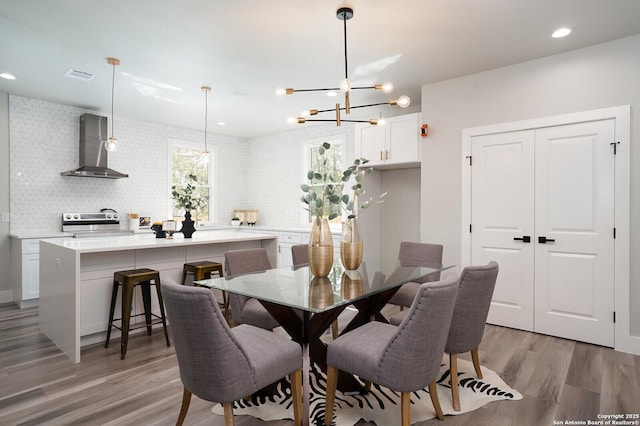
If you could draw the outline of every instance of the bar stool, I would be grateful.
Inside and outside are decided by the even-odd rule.
[[[161,290],[160,275],[158,271],[146,268],[123,271],[114,272],[113,287],[108,326],[105,347],[108,349],[112,327],[118,328],[121,332],[121,359],[125,358],[127,348],[129,331],[140,328],[146,327],[148,335],[151,335],[152,329],[152,325],[162,323],[167,344],[170,347],[170,342],[167,329],[165,313]],[[144,313],[140,314],[131,315],[131,310],[134,288],[140,286],[143,299]],[[151,295],[150,291],[151,281],[155,284],[161,315],[152,314],[151,307]],[[121,285],[123,289],[122,296],[122,307],[121,318],[114,319],[114,313],[117,297],[118,289]],[[131,327],[130,324],[131,317],[143,316],[145,316],[145,323]],[[122,322],[120,327],[114,324],[117,320]]]
[[[188,275],[193,275],[193,281],[206,279],[210,279],[213,272],[217,273],[220,278],[224,277],[222,264],[220,263],[209,261],[200,261],[198,262],[189,262],[184,264],[183,269],[183,274],[182,285],[186,284]],[[225,317],[228,317],[228,304],[227,295],[224,291],[222,292],[224,313]]]

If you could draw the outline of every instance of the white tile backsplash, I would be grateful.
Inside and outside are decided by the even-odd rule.
[[[169,138],[202,144],[203,131],[115,116],[115,134],[121,144],[118,152],[109,154],[108,167],[127,174],[129,178],[116,180],[92,178],[62,177],[60,172],[78,168],[79,116],[86,112],[108,116],[109,114],[33,99],[9,95],[10,150],[10,185],[11,233],[18,234],[59,231],[61,227],[61,212],[67,211],[97,212],[102,208],[112,208],[121,213],[134,212],[157,219],[165,218],[169,205],[167,148]],[[260,209],[259,225],[277,227],[300,227],[302,208],[299,185],[303,182],[303,144],[310,140],[330,140],[340,135],[346,138],[346,161],[350,164],[354,156],[354,130],[352,124],[344,124],[340,127],[330,124],[306,124],[293,130],[249,140],[217,134],[208,135],[209,148],[214,154],[214,223],[228,225],[234,209]]]
[[[79,116],[86,112],[103,115],[107,114],[39,100],[9,95],[10,154],[10,185],[11,233],[18,234],[59,231],[61,226],[61,212],[66,211],[95,212],[107,207],[122,213],[133,212],[159,219],[166,217],[169,200],[167,177],[168,166],[167,143],[169,138],[202,143],[202,131],[115,116],[115,133],[120,143],[119,152],[109,154],[108,166],[112,169],[129,174],[129,178],[116,180],[92,178],[64,177],[59,173],[78,167]],[[247,143],[245,139],[214,134],[209,136],[208,143],[215,156],[216,171],[214,216],[225,224],[233,209],[246,203],[246,167]]]

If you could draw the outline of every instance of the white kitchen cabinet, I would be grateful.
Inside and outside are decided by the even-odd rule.
[[[374,126],[366,124],[357,126],[355,135],[356,147],[356,156],[365,158],[369,160],[368,165],[382,169],[420,167],[420,113],[414,113],[386,119],[386,125],[378,125]]]
[[[12,277],[13,301],[21,308],[29,307],[38,305],[39,291],[39,238],[28,238],[26,239],[12,239]]]

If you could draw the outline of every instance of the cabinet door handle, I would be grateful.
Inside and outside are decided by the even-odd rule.
[[[384,151],[386,152],[386,160],[389,160],[390,157],[389,152],[388,150]]]
[[[383,160],[383,152],[381,149],[380,154],[380,160]]]
[[[522,241],[524,243],[530,243],[531,239],[531,237],[529,236],[525,236],[521,237],[514,237],[513,239],[516,241]]]
[[[539,236],[538,239],[538,243],[542,244],[546,244],[547,242],[551,242],[549,243],[555,242],[555,239],[551,239],[547,238],[544,236]]]

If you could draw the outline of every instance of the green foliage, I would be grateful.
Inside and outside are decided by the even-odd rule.
[[[335,156],[331,155],[329,143],[325,142],[318,148],[318,156],[307,176],[309,183],[300,185],[303,194],[300,200],[307,205],[305,209],[313,216],[326,217],[330,220],[340,216],[342,207],[347,213],[349,218],[355,218],[360,211],[369,207],[373,201],[373,197],[369,199],[358,205],[358,198],[364,195],[363,181],[366,174],[373,171],[372,167],[364,168],[360,167],[369,161],[363,158],[355,159],[352,165],[342,172],[335,170]],[[351,180],[356,181],[351,188],[353,194],[343,193],[346,185]],[[386,192],[377,198],[377,203],[381,203]]]
[[[371,205],[374,201],[373,196],[358,204],[358,201],[366,192],[363,186],[365,176],[373,171],[372,167],[362,168],[369,160],[362,158],[357,158],[350,167],[343,172],[342,182],[347,182],[352,179],[355,183],[351,186],[352,194],[347,193],[342,195],[341,200],[343,209],[346,211],[348,219],[355,218]],[[384,197],[388,194],[385,192],[378,196],[375,203],[382,203]]]
[[[195,173],[188,173],[185,179],[186,183],[182,185],[172,185],[171,192],[173,198],[177,209],[183,209],[186,211],[190,211],[200,209],[208,205],[208,196],[203,196],[203,192],[205,192],[207,188],[197,186],[198,179]]]

